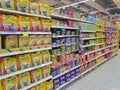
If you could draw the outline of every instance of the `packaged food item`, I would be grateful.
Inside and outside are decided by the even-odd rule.
[[[50,62],[50,54],[48,50],[44,51],[41,52],[43,58],[42,63],[45,63]]]
[[[38,35],[37,46],[41,48],[44,48],[45,47],[44,42],[45,44],[45,36],[43,35]]]
[[[45,74],[44,77],[44,78],[50,76],[50,65],[48,65],[42,68],[45,70],[43,70]]]
[[[3,37],[4,41],[3,39],[4,43],[4,47],[5,49],[16,48],[18,47],[17,35],[7,35]]]
[[[50,16],[50,8],[48,4],[44,4],[40,3],[40,7],[39,11],[40,9],[40,14],[44,16]]]
[[[17,10],[21,12],[29,13],[29,0],[17,0]]]
[[[0,90],[3,90],[3,88],[1,80],[0,81]]]
[[[12,73],[13,72],[17,71],[17,65],[18,61],[17,63],[17,58],[14,56],[10,57],[6,57],[0,58],[2,62],[3,70],[3,75]]]
[[[18,75],[19,79],[19,81],[18,85],[19,89],[22,88],[23,88],[30,85],[31,83],[30,73],[28,72],[26,72]]]
[[[35,14],[39,14],[38,5],[38,3],[34,1],[31,0],[30,5],[30,13]]]
[[[30,54],[22,54],[17,56],[18,62],[18,68],[19,70],[23,70],[31,67],[31,59]]]
[[[53,80],[50,80],[46,82],[47,86],[47,90],[53,90]]]
[[[32,54],[31,52],[32,65],[33,66],[37,66],[41,64],[42,64],[42,56],[40,52],[33,52]]]
[[[10,32],[14,32],[18,30],[18,20],[16,16],[14,15],[1,14],[2,19],[1,17],[2,23],[2,28],[1,26],[2,31]]]
[[[2,49],[2,36],[0,34],[0,49]]]
[[[38,41],[37,35],[30,35],[30,41],[29,46],[34,47],[32,46],[37,46],[37,39]]]
[[[32,80],[32,83],[39,81],[42,79],[42,73],[41,75],[42,71],[41,68],[39,68],[30,72]]]
[[[0,1],[1,3],[1,7],[5,9],[15,10],[15,6],[16,8],[15,4],[15,0],[2,0]]]
[[[30,90],[36,90],[36,87],[31,87],[33,88],[27,89]]]
[[[13,77],[9,77],[3,80],[3,90],[18,90],[18,80],[17,76],[11,76]],[[0,88],[0,90],[1,90],[1,89]]]
[[[44,39],[45,43],[44,41],[45,47],[53,47],[51,46],[52,40],[51,41],[52,36],[50,35],[45,35],[45,41]]]
[[[51,24],[51,20],[46,19],[42,19],[42,31],[45,32],[50,32]]]
[[[18,43],[20,48],[25,48],[29,47],[30,37],[29,36],[25,36],[21,35],[19,36],[18,37]]]
[[[22,15],[18,16],[18,23],[19,21],[18,26],[19,26],[18,31],[25,32],[29,32],[30,30],[30,18],[27,16],[20,16]],[[25,2],[27,1],[22,0]]]
[[[36,86],[36,90],[47,90],[46,87],[46,82],[44,82]]]
[[[31,31],[38,32],[42,31],[41,30],[41,26],[40,22],[41,22],[39,18],[37,17],[33,17],[29,18],[31,19],[31,25],[32,23],[31,30]]]
[[[60,15],[60,9],[57,9],[53,7],[50,7],[50,10],[52,14],[56,14]]]

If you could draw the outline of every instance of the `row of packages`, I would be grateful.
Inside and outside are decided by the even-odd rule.
[[[40,48],[51,47],[51,35],[32,35],[26,36],[20,35],[16,36],[18,35],[6,35],[1,37],[0,35],[0,41],[3,43],[0,43],[0,46],[4,49],[5,49],[20,48],[24,50],[26,48],[39,47]]]
[[[15,32],[31,32],[29,31],[34,32],[50,32],[51,25],[51,21],[47,19],[41,19],[37,17],[22,16],[20,15],[14,15],[0,14],[0,31]]]
[[[41,80],[49,76],[50,76],[50,66],[46,66],[32,71],[31,72],[27,72],[20,74],[19,75],[10,77],[5,79],[1,81],[0,80],[0,84],[1,84],[3,85],[0,85],[4,87],[0,87],[0,88],[4,88],[2,89],[0,89],[1,90],[18,90],[27,86],[31,85],[31,84]],[[42,89],[38,89],[36,90],[40,90]]]
[[[50,62],[50,55],[49,51],[43,51],[39,52],[35,52],[28,54],[23,54],[15,56],[7,57],[0,58],[0,75],[4,75],[8,74],[21,70],[27,69],[31,67],[34,67],[39,65],[44,64],[48,62]]]
[[[45,16],[50,16],[50,6],[49,8],[48,4],[43,4],[39,2],[35,2],[35,0],[24,0],[26,1],[22,0],[1,0],[0,3],[0,7],[6,9],[12,10],[16,10],[22,12],[34,14],[39,14]]]

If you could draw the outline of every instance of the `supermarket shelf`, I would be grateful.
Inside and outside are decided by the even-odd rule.
[[[94,30],[82,30],[82,32],[97,32]]]
[[[80,76],[79,74],[78,76],[77,76],[69,81],[60,86],[56,89],[54,90],[60,90],[61,89],[75,80],[81,77]]]
[[[0,80],[13,76],[26,72],[37,69],[38,68],[39,68],[52,64],[52,62],[47,62],[49,63],[42,64],[38,66],[33,67],[26,69],[15,72],[11,73],[12,74],[8,74],[1,76],[0,75]]]
[[[35,14],[26,13],[18,11],[13,10],[9,10],[1,8],[0,7],[0,12],[4,13],[15,14],[23,15],[30,16],[38,17],[42,18],[51,19],[51,17],[44,16]]]
[[[96,30],[96,32],[104,32],[106,31],[100,30]]]
[[[25,88],[19,89],[22,90],[27,90],[37,85],[50,79],[52,79],[52,76],[49,76],[39,81],[34,83],[29,86],[26,86]]]
[[[71,71],[81,66],[79,65],[69,70],[67,70],[64,72],[58,75],[53,77],[53,79],[55,79]]]
[[[96,52],[95,50],[93,50],[85,52],[84,56],[85,55],[86,55]]]
[[[104,49],[106,49],[106,47],[98,49],[97,48],[96,52],[100,51]]]
[[[97,39],[94,37],[90,38],[84,38],[81,40],[86,40]]]
[[[96,37],[96,39],[99,39],[104,38],[106,37]]]
[[[4,54],[0,54],[0,57],[12,56],[15,55],[28,53],[40,51],[49,50],[53,48],[42,48],[40,49],[28,50],[15,52],[8,53]]]
[[[15,34],[23,34],[23,32],[1,32],[0,30],[0,34],[5,35],[3,34],[7,35],[12,34],[12,35]],[[24,33],[31,34],[51,34],[51,32],[26,32]]]
[[[78,30],[79,28],[72,27],[68,27],[60,26],[53,26],[50,28],[57,28],[61,29],[59,28],[63,29],[61,28],[68,29],[74,29]]]
[[[96,46],[102,45],[106,43],[98,43],[100,44],[96,44]]]
[[[56,35],[58,36],[54,35],[53,34],[52,38],[57,38],[70,37],[77,37],[81,35]]]
[[[97,45],[96,44],[92,44],[90,45],[86,45],[82,46],[83,48],[93,46]]]

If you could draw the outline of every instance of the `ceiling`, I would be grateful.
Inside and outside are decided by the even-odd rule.
[[[107,17],[109,19],[114,19],[119,18],[120,10],[120,0],[94,0],[96,1],[89,0],[89,2],[79,4],[67,7],[68,8],[72,8],[78,11],[79,9],[80,13],[85,14],[92,14],[89,12],[97,11],[97,13],[101,13],[101,17]],[[43,3],[47,3],[52,7],[58,7],[56,8],[61,7],[67,5],[69,5],[77,2],[84,1],[86,0],[41,0],[39,1]]]

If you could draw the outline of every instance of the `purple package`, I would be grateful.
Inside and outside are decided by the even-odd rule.
[[[75,77],[76,76],[76,72],[75,69],[70,72],[71,76],[71,79]]]
[[[62,75],[60,78],[60,85],[64,84],[65,82],[65,75]]]
[[[75,69],[76,76],[80,74],[80,67],[79,67]]]
[[[70,72],[65,74],[65,78],[66,82],[70,81],[71,80],[71,76]]]
[[[60,80],[61,79],[57,78],[55,79],[54,80],[54,89],[58,88],[60,85]]]
[[[56,68],[51,68],[51,74],[52,76],[56,76],[57,75],[56,72]]]

